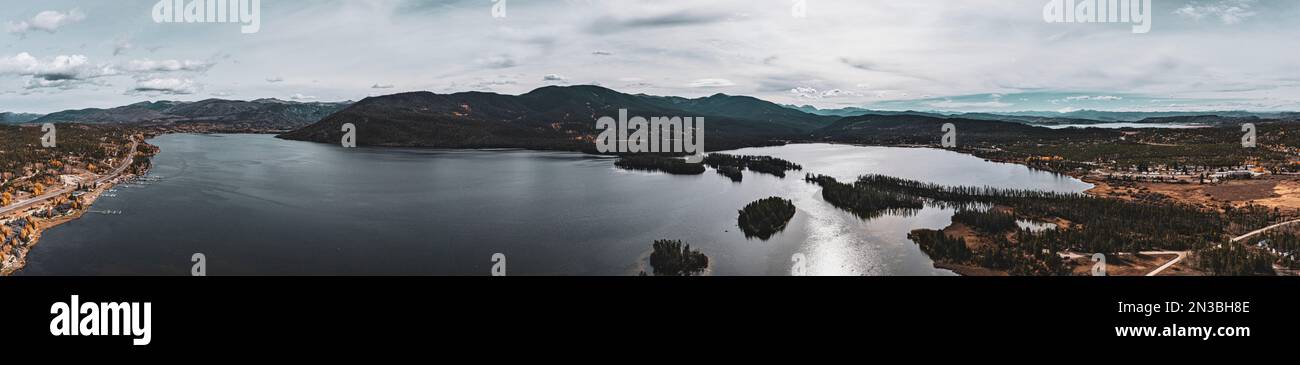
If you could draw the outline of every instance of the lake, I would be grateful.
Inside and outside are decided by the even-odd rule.
[[[79,220],[47,230],[20,275],[189,275],[193,253],[204,253],[209,275],[489,275],[493,253],[504,253],[509,275],[634,275],[645,269],[654,239],[681,239],[711,257],[711,275],[789,275],[794,254],[805,256],[809,275],[954,275],[938,268],[905,235],[918,228],[939,229],[950,224],[953,210],[930,206],[910,216],[888,215],[866,222],[821,200],[819,187],[801,181],[804,173],[825,174],[844,181],[869,172],[948,185],[978,185],[1078,193],[1092,186],[1072,178],[942,150],[817,144],[742,149],[728,153],[777,156],[800,164],[805,168],[783,179],[747,171],[741,184],[710,171],[700,176],[678,176],[616,169],[611,158],[574,153],[514,150],[346,149],[333,145],[281,140],[265,135],[210,135],[170,134],[149,141],[162,149],[146,182],[120,185],[94,205],[93,211],[121,211],[120,215],[89,213]],[[767,241],[746,238],[736,225],[737,211],[750,202],[773,195],[793,200],[798,212],[785,230]]]
[[[1207,125],[1193,124],[1156,123],[1111,122],[1111,123],[1079,124],[1045,125],[1040,126],[1051,129],[1061,129],[1074,128],[1085,129],[1089,128],[1112,129],[1132,128],[1141,129],[1184,129],[1207,128]]]

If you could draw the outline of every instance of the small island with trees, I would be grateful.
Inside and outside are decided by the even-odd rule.
[[[750,203],[739,211],[738,224],[747,238],[758,238],[762,240],[767,240],[777,233],[783,231],[796,212],[796,208],[790,200],[776,197],[771,197]]]
[[[786,160],[768,156],[756,156],[734,155],[714,153],[705,157],[703,161],[704,164],[719,170],[719,173],[731,177],[732,175],[723,172],[724,167],[730,170],[748,170],[772,175],[783,178],[785,177],[787,171],[798,171],[802,170],[802,166]],[[738,181],[738,178],[732,177],[733,180]],[[735,174],[740,175],[738,171]]]
[[[687,163],[684,159],[672,157],[653,155],[628,155],[619,158],[615,163],[616,167],[629,170],[660,172],[676,175],[696,175],[703,174],[706,170],[704,165]]]
[[[657,240],[652,244],[653,250],[649,259],[649,263],[654,276],[695,276],[703,273],[709,268],[709,257],[697,250],[692,250],[689,244],[684,243],[680,240]],[[649,276],[645,271],[641,271],[639,276]]]

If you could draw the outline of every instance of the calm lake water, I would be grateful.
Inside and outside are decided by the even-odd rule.
[[[1129,128],[1150,129],[1187,129],[1204,128],[1209,126],[1196,124],[1150,123],[1115,122],[1113,123],[1080,124],[1050,125],[1042,126],[1051,129],[1057,129],[1076,128],[1085,129],[1090,128],[1113,129]]]
[[[634,275],[643,269],[655,239],[682,239],[712,258],[712,275],[788,275],[793,254],[805,256],[809,275],[953,275],[937,268],[905,235],[915,228],[939,229],[949,224],[952,210],[930,207],[910,216],[886,216],[866,222],[821,200],[819,188],[801,181],[804,171],[849,180],[869,172],[950,185],[976,185],[1074,192],[1092,187],[1078,180],[941,150],[812,144],[737,150],[732,153],[776,156],[805,166],[784,179],[747,172],[739,184],[711,171],[695,177],[616,170],[613,159],[575,153],[502,150],[343,149],[335,145],[280,140],[266,135],[163,135],[150,142],[162,148],[149,175],[157,181],[117,186],[115,196],[101,198],[92,210],[123,212],[116,215],[93,214],[47,231],[20,275],[189,275],[192,253],[204,253],[209,275],[488,275],[493,253],[505,253],[509,275]],[[798,211],[786,230],[767,241],[746,239],[736,226],[737,211],[748,203],[771,195],[792,199]]]

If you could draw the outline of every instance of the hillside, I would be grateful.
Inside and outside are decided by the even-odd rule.
[[[31,121],[35,123],[75,123],[98,124],[144,123],[203,123],[253,129],[287,130],[307,125],[346,107],[350,103],[304,103],[271,99],[262,99],[251,101],[209,99],[195,102],[162,101],[144,102],[108,109],[92,109],[69,110],[49,114]]]
[[[943,134],[942,128],[945,123],[952,123],[956,127],[958,138],[961,144],[977,143],[1006,143],[1019,142],[1032,139],[1059,139],[1119,136],[1119,131],[1106,129],[1089,129],[1059,130],[1033,126],[1017,122],[1013,122],[959,118],[943,118],[915,115],[865,115],[840,119],[832,124],[815,132],[817,139],[829,141],[886,145],[903,144],[938,144]]]
[[[43,116],[39,114],[19,113],[9,112],[0,112],[0,124],[19,124],[28,123]]]
[[[342,136],[341,125],[351,122],[358,127],[357,140],[358,145],[458,148],[527,148],[589,151],[594,148],[592,140],[599,132],[595,128],[595,121],[604,116],[617,117],[620,109],[627,109],[629,116],[656,117],[705,117],[707,150],[715,150],[771,144],[785,139],[806,137],[814,130],[833,122],[835,118],[813,115],[791,110],[755,98],[720,95],[697,99],[626,94],[598,86],[550,86],[516,96],[477,92],[446,94],[415,92],[367,98],[312,125],[281,135],[285,139],[338,143]]]

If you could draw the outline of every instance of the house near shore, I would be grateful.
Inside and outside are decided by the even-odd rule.
[[[1216,172],[1211,175],[1215,180],[1247,179],[1258,177],[1263,175],[1263,173],[1247,170],[1236,170],[1232,171],[1228,171]]]

